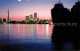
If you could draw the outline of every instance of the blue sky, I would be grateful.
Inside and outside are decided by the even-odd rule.
[[[51,12],[50,12],[52,8],[53,8],[56,3],[58,3],[59,0],[27,0],[23,0],[20,2],[17,0],[0,0],[0,7],[1,5],[0,10],[0,18],[6,18],[7,20],[7,11],[9,7],[10,11],[10,18],[13,20],[22,21],[20,20],[25,20],[25,16],[29,16],[29,15],[34,13],[37,12],[39,18],[42,19],[50,19],[51,17]],[[76,0],[61,0],[61,4],[62,3],[65,5],[63,6],[69,9],[71,9],[73,5],[78,1]],[[51,2],[51,1],[53,2],[53,6]]]

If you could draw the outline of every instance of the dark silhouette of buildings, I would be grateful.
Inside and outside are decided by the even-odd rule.
[[[80,32],[79,28],[80,30],[80,23],[79,19],[80,15],[80,2],[77,2],[73,7],[71,10],[71,13],[66,7],[65,9],[62,3],[55,4],[54,8],[51,10],[52,19],[54,24],[56,23],[57,25],[55,25],[53,30],[54,30],[52,34],[52,38],[51,36],[52,39],[52,43],[53,41],[55,45],[55,49],[58,50],[63,50],[64,46],[64,43],[68,42],[72,42],[74,47],[74,50],[80,50],[80,37],[79,39],[80,35],[79,30]],[[70,24],[75,23],[76,25],[77,26],[73,25],[73,26],[68,24],[67,26],[65,25],[66,26],[61,25],[63,23],[72,23]],[[58,25],[59,23],[60,25]]]
[[[79,2],[75,3],[76,4],[72,7],[71,12],[72,17],[74,22],[78,23],[77,24],[78,29],[80,29],[80,20],[79,22],[80,18],[79,20],[80,14],[80,2],[78,1]]]
[[[80,51],[80,1],[78,0],[78,3],[77,1],[73,7],[72,7],[71,11],[71,15],[73,20],[72,21],[78,24],[77,25],[77,26],[73,28],[76,30],[75,32],[77,32],[75,34],[75,39],[76,37],[75,42],[75,46],[76,46],[78,47],[75,49],[79,49]],[[77,46],[77,45],[78,45],[79,46]]]
[[[6,22],[6,19],[4,17],[3,22]]]
[[[0,23],[2,23],[2,18],[0,18]]]
[[[78,3],[74,3],[76,4],[72,7],[71,12],[73,20],[73,21],[78,23],[79,26],[80,20],[79,22],[80,12],[80,2],[76,2]]]
[[[56,3],[54,7],[51,11],[51,12],[53,23],[59,24],[61,25],[56,25],[54,28],[54,35],[55,39],[59,37],[60,37],[62,38],[58,38],[63,40],[59,40],[62,41],[67,41],[66,38],[72,38],[67,36],[70,34],[68,33],[70,30],[70,26],[65,26],[67,25],[64,26],[60,24],[65,23],[63,24],[70,22],[69,18],[70,20],[70,12],[66,7],[65,9],[62,3],[58,3],[57,5]],[[71,32],[71,34],[72,34],[72,33]],[[64,38],[64,40],[63,39]]]
[[[64,23],[68,22],[69,18],[68,20],[70,13],[70,12],[66,7],[65,9],[62,3],[57,3],[59,4],[55,4],[54,8],[51,10],[51,12],[53,23]]]

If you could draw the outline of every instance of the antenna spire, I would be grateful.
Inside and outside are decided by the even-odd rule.
[[[59,0],[59,4],[60,2],[60,0]]]
[[[9,9],[8,10],[9,12]]]

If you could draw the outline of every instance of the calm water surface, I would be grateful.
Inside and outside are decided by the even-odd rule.
[[[51,51],[55,50],[55,44],[51,41],[51,37],[53,29],[53,25],[43,24],[38,24],[40,25],[36,24],[8,24],[4,25],[5,24],[1,25],[0,26],[0,41],[1,47],[5,47],[1,49],[10,50],[15,50],[13,51],[17,50],[22,51],[27,51],[25,50],[30,51],[43,51],[41,50],[46,51]],[[69,50],[73,49],[73,47],[71,43],[66,43],[68,44],[64,44],[64,48],[65,47],[64,49],[70,49]]]

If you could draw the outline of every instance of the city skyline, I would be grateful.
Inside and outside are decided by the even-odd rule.
[[[27,16],[30,16],[30,14],[34,14],[36,12],[37,13],[37,17],[41,19],[50,19],[51,17],[51,10],[56,3],[58,3],[58,0],[28,0],[23,0],[19,2],[18,0],[0,0],[0,7],[1,5],[0,12],[1,10],[0,14],[0,18],[6,18],[6,20],[8,16],[7,12],[9,8],[10,10],[10,17],[12,21],[20,21],[25,20],[26,15]],[[73,8],[71,7],[79,0],[61,0],[61,4],[62,2],[64,6],[65,7],[69,9]],[[51,1],[53,2],[53,6],[51,2]]]

